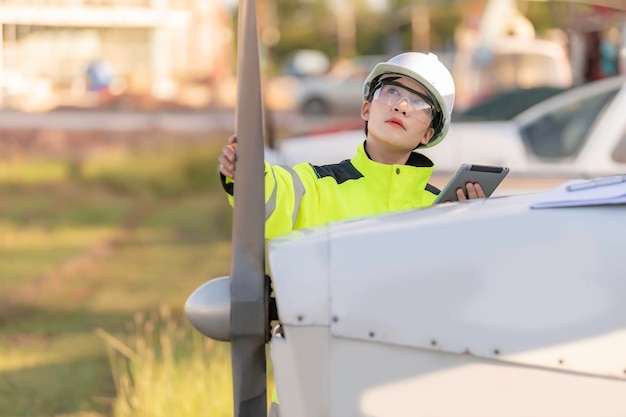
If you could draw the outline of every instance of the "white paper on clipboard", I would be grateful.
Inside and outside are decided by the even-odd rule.
[[[532,203],[531,208],[550,208],[565,207],[588,206],[607,205],[626,204],[626,175],[618,175],[616,176],[601,177],[590,180],[573,180],[546,192],[542,193],[534,203]]]

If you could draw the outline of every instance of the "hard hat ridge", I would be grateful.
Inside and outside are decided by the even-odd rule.
[[[385,62],[378,63],[367,77],[363,86],[363,100],[369,100],[378,81],[383,74],[394,74],[408,77],[420,83],[433,98],[436,109],[433,120],[439,122],[434,124],[435,132],[428,144],[419,148],[428,148],[436,145],[444,138],[448,130],[455,97],[455,88],[453,79],[448,69],[441,63],[436,55],[432,53],[407,52],[398,55]]]

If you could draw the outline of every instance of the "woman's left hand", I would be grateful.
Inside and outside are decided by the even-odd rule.
[[[468,182],[466,184],[467,196],[461,187],[456,190],[456,194],[459,201],[465,200],[472,199],[486,198],[485,194],[482,188],[479,183],[474,183]]]

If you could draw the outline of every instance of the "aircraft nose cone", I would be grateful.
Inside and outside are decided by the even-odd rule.
[[[225,276],[210,280],[199,287],[190,295],[185,305],[185,313],[188,319],[193,326],[204,335],[212,339],[222,341],[230,341],[230,307],[231,303],[230,288],[230,277]]]

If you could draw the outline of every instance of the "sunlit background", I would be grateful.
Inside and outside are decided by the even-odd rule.
[[[217,178],[216,157],[235,126],[237,5],[231,0],[0,0],[0,417],[71,416],[232,416],[228,350],[191,330],[181,312],[187,296],[206,280],[229,273],[231,212]],[[572,1],[259,0],[257,4],[267,123],[268,158],[330,157],[340,142],[331,142],[331,147],[287,155],[290,138],[304,135],[309,144],[323,144],[312,139],[334,132],[363,132],[359,113],[362,82],[375,63],[403,51],[434,51],[453,73],[457,89],[455,112],[478,115],[478,105],[505,93],[541,92],[510,101],[531,106],[552,94],[626,74],[626,6],[622,0]],[[564,128],[565,146],[543,148],[525,139],[529,154],[551,172],[562,173],[561,162],[572,164],[593,125],[596,138],[617,134],[609,158],[613,170],[624,169],[626,153],[623,109],[609,109],[623,83],[594,97],[562,105],[581,125]],[[575,165],[568,175],[604,171]],[[490,106],[479,117],[494,116],[503,106]],[[484,155],[500,153],[487,146],[471,146]],[[517,185],[534,190],[542,176]],[[438,166],[446,167],[445,141],[441,148]],[[560,183],[551,177],[544,187]]]
[[[520,1],[506,0],[498,2],[445,0],[434,2],[395,0],[313,1],[262,0],[258,2],[259,25],[266,76],[271,77],[295,71],[323,72],[325,68],[296,59],[303,50],[318,50],[329,65],[340,59],[363,55],[390,55],[404,50],[435,51],[453,70],[458,87],[457,106],[465,107],[498,89],[542,85],[567,86],[607,75],[593,67],[603,60],[602,43],[607,42],[617,50],[620,70],[624,67],[623,41],[624,7],[619,1]],[[127,109],[155,106],[154,102],[166,102],[191,107],[232,106],[235,70],[236,4],[230,0],[4,0],[0,4],[1,45],[0,54],[0,101],[3,107],[27,111],[44,111],[62,107],[92,107],[107,102]],[[517,58],[505,57],[512,49],[518,49]]]

